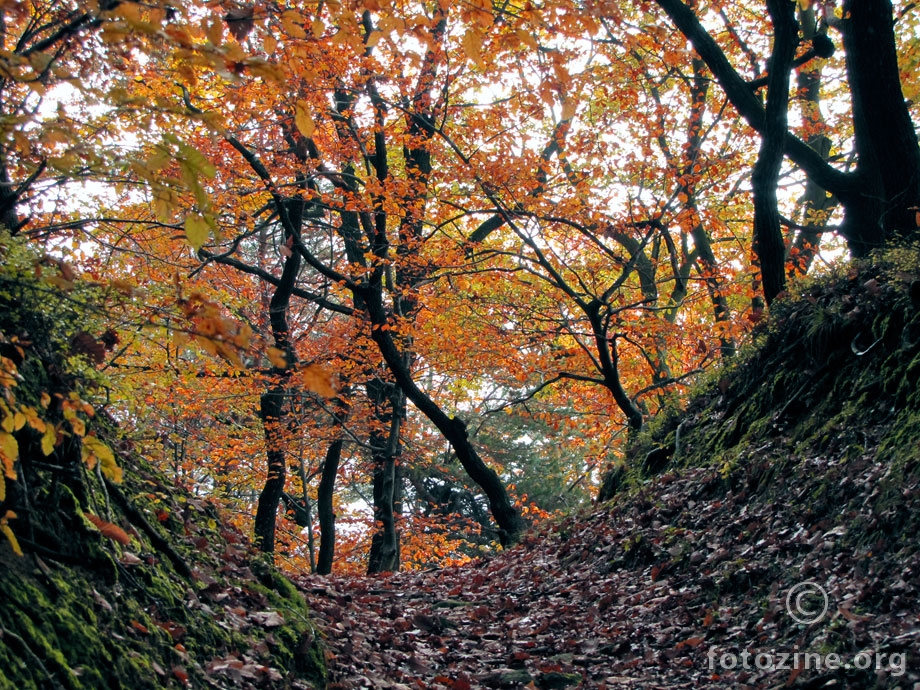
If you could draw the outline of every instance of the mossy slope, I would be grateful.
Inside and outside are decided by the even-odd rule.
[[[242,536],[222,526],[214,509],[207,503],[171,488],[134,458],[123,462],[127,480],[112,504],[111,522],[124,528],[131,542],[123,546],[105,537],[89,523],[60,538],[68,540],[67,549],[57,554],[37,543],[33,549],[23,537],[25,556],[16,556],[4,540],[0,550],[0,689],[18,690],[37,688],[97,689],[102,688],[323,688],[325,674],[321,650],[303,598],[283,576],[245,545]],[[42,510],[67,514],[76,508],[71,500],[54,505],[44,504]],[[130,516],[116,506],[126,500]]]
[[[65,276],[62,262],[36,255],[20,241],[0,233],[0,535],[0,690],[133,688],[316,688],[325,686],[324,660],[302,596],[265,559],[249,551],[242,536],[222,525],[215,509],[206,501],[184,492],[146,465],[109,412],[107,382],[101,370],[111,338],[106,297],[95,284]]]
[[[865,650],[903,660],[900,676],[888,668],[842,668],[830,673],[793,675],[721,673],[718,683],[742,682],[748,687],[774,687],[786,680],[788,687],[894,687],[920,679],[916,643],[916,592],[920,590],[920,335],[920,253],[902,249],[847,268],[840,273],[798,288],[797,294],[778,301],[748,351],[705,380],[684,408],[665,412],[633,441],[629,458],[608,477],[601,516],[623,527],[622,555],[610,567],[650,573],[653,580],[666,579],[697,593],[694,602],[705,615],[697,623],[708,648],[730,651],[747,648],[838,653],[849,659]],[[829,610],[819,622],[803,626],[788,616],[785,595],[801,582],[819,583],[828,594]]]

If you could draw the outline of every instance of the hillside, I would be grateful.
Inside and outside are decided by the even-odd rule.
[[[0,686],[3,690],[128,688],[153,690],[163,688],[286,688],[306,690],[324,685],[323,659],[316,632],[302,597],[282,575],[249,549],[245,537],[221,525],[214,507],[166,484],[157,474],[134,467],[128,472],[122,489],[110,484],[111,520],[95,525],[66,491],[52,492],[59,503],[42,505],[58,532],[36,530],[17,536],[26,555],[15,556],[6,540],[0,546]]]
[[[705,383],[683,412],[675,412],[637,439],[626,467],[609,475],[607,501],[588,514],[543,528],[516,548],[468,567],[363,579],[305,578],[300,583],[329,636],[331,688],[779,688],[910,688],[920,681],[918,594],[920,590],[920,389],[920,275],[915,253],[905,252],[877,265],[835,276],[780,302],[748,353]]]

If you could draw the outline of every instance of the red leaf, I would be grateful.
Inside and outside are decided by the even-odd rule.
[[[471,683],[469,677],[462,673],[451,685],[452,690],[471,690]]]
[[[137,621],[132,619],[130,622],[131,627],[137,632],[143,634],[148,634],[149,630],[146,626],[141,623]]]
[[[172,675],[185,685],[188,685],[189,681],[189,676],[186,670],[181,667],[177,666],[172,668]]]

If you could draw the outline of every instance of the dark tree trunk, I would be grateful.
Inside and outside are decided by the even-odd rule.
[[[857,169],[858,183],[856,193],[841,198],[848,214],[841,232],[847,238],[852,254],[862,257],[888,239],[905,239],[917,233],[916,207],[920,206],[920,149],[915,129],[903,96],[897,59],[892,6],[889,0],[846,0],[843,5],[842,31],[846,53],[847,72],[852,95],[855,145],[858,159]]]
[[[396,382],[406,396],[435,426],[450,444],[467,474],[482,490],[487,497],[492,515],[498,526],[500,544],[506,546],[515,543],[519,538],[526,524],[510,499],[499,475],[482,460],[468,436],[465,423],[458,418],[449,416],[427,395],[416,384],[403,356],[393,339],[391,327],[379,285],[365,291],[363,296],[371,322],[371,334]]]
[[[767,6],[774,25],[774,45],[768,68],[768,92],[759,155],[752,174],[752,188],[754,203],[754,230],[753,247],[760,270],[765,301],[769,304],[785,289],[785,248],[778,207],[777,190],[780,171],[784,155],[784,140],[788,130],[787,119],[791,68],[798,40],[798,26],[794,15],[795,5],[787,0],[767,0]]]
[[[261,398],[260,416],[266,441],[268,473],[267,480],[259,499],[254,525],[255,541],[257,547],[265,553],[274,553],[276,518],[286,479],[285,448],[285,413],[286,383],[290,373],[297,363],[297,357],[292,343],[287,319],[290,301],[301,266],[301,255],[295,252],[285,259],[280,280],[270,302],[269,315],[275,346],[285,354],[285,365],[274,369],[274,374],[278,379]],[[285,240],[299,232],[303,211],[303,201],[279,204],[278,211],[285,228]]]
[[[368,561],[368,574],[394,572],[399,569],[401,556],[399,533],[397,529],[399,486],[401,480],[399,468],[395,458],[389,456],[385,461],[375,466],[374,475],[374,514],[377,531],[373,534]]]
[[[607,322],[600,309],[604,306],[600,300],[594,300],[587,305],[585,312],[591,325],[601,367],[605,387],[609,390],[617,405],[626,415],[630,429],[637,431],[643,427],[643,415],[641,411],[629,397],[622,385],[619,374],[615,337],[610,336]]]
[[[285,391],[283,386],[275,386],[261,396],[260,417],[263,426],[267,447],[267,478],[259,499],[254,525],[256,546],[262,551],[268,553],[274,553],[277,509],[283,493],[286,479],[286,469],[281,427],[283,423]]]
[[[368,396],[375,404],[375,419],[384,425],[388,431],[376,431],[371,434],[373,473],[373,511],[376,529],[372,539],[368,562],[368,574],[395,571],[399,569],[400,555],[399,535],[397,530],[398,464],[400,445],[401,422],[405,415],[405,397],[395,385],[377,379],[368,384]]]
[[[334,558],[335,540],[335,516],[333,504],[334,489],[343,446],[343,439],[336,439],[328,447],[324,461],[317,496],[317,510],[320,529],[320,544],[316,570],[318,574],[326,575],[331,573]]]
[[[787,130],[783,137],[783,152],[804,171],[814,183],[836,196],[845,213],[840,230],[854,256],[863,256],[889,239],[900,240],[911,239],[917,234],[916,209],[920,204],[920,151],[916,134],[901,88],[895,42],[892,5],[889,0],[845,0],[841,22],[853,111],[853,121],[857,159],[855,172],[841,171],[828,164],[821,152]],[[748,84],[735,69],[691,8],[680,0],[656,0],[706,63],[734,106],[751,127],[763,135],[773,118],[767,116],[762,105]]]

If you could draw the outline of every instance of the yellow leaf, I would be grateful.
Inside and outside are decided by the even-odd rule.
[[[324,365],[312,364],[304,367],[300,369],[299,374],[303,385],[306,390],[327,398],[331,398],[337,395],[337,389],[334,372]]]
[[[516,29],[515,34],[520,41],[526,46],[534,50],[538,49],[538,42],[530,32],[523,29]]]
[[[265,53],[270,54],[274,53],[277,47],[278,43],[277,39],[270,34],[264,37],[263,42],[263,49]]]
[[[19,455],[18,441],[11,434],[4,432],[0,432],[0,461],[2,459],[4,475],[12,479],[16,478],[14,464]]]
[[[109,286],[121,294],[129,297],[134,295],[136,286],[129,280],[118,278],[114,278],[109,281]]]
[[[471,60],[481,69],[485,69],[485,64],[482,57],[482,35],[474,29],[467,30],[462,39],[462,46],[465,54]]]
[[[312,117],[309,112],[309,107],[307,103],[303,101],[298,101],[295,105],[295,123],[298,130],[307,138],[311,137],[315,130],[315,124]]]
[[[89,469],[94,469],[98,461],[103,475],[116,483],[121,483],[122,479],[122,469],[117,465],[113,451],[104,443],[94,436],[84,438],[81,452],[82,458]]]
[[[172,334],[172,340],[173,344],[178,350],[182,350],[185,346],[190,340],[190,337],[188,333],[184,331],[175,330]]]
[[[23,556],[23,553],[19,544],[13,532],[7,523],[7,517],[4,517],[0,523],[0,530],[6,537],[9,542],[14,553],[19,556]],[[16,516],[11,511],[7,511],[7,516]]]
[[[68,420],[73,431],[76,435],[81,437],[85,436],[86,432],[85,424],[82,420],[75,416]]]
[[[31,428],[40,433],[45,433],[46,425],[45,421],[38,416],[38,412],[33,408],[28,406],[22,406],[21,411]]]
[[[41,441],[41,448],[44,455],[47,456],[53,452],[57,439],[57,435],[56,428],[51,424],[47,424]]]
[[[280,83],[287,79],[286,73],[282,67],[268,62],[262,59],[250,58],[246,63],[246,67],[250,73],[254,76],[262,78],[264,81],[272,83]]]
[[[239,368],[244,368],[244,365],[236,349],[232,346],[225,342],[220,340],[215,341],[215,347],[217,355],[219,356],[232,366]]]
[[[315,38],[321,38],[325,30],[325,25],[321,19],[317,17],[314,20],[311,25],[311,29],[312,33]]]
[[[294,9],[283,12],[280,18],[283,27],[285,31],[290,37],[304,39],[307,35],[303,27],[303,19],[300,13]]]
[[[193,213],[186,217],[184,228],[187,240],[192,247],[196,252],[202,247],[209,237],[210,233],[210,228],[208,223],[201,215]]]
[[[0,503],[6,500],[6,484],[5,477],[0,473]]]
[[[566,98],[562,105],[561,118],[565,121],[569,121],[575,116],[577,108],[575,100],[570,98]]]
[[[285,368],[287,365],[285,354],[282,350],[274,347],[268,347],[266,354],[272,365],[278,368]]]
[[[114,464],[115,460],[113,451],[105,444],[97,438],[93,436],[88,436],[83,441],[83,450],[84,458],[87,452],[91,453],[97,457],[100,461],[104,462],[108,461]]]

